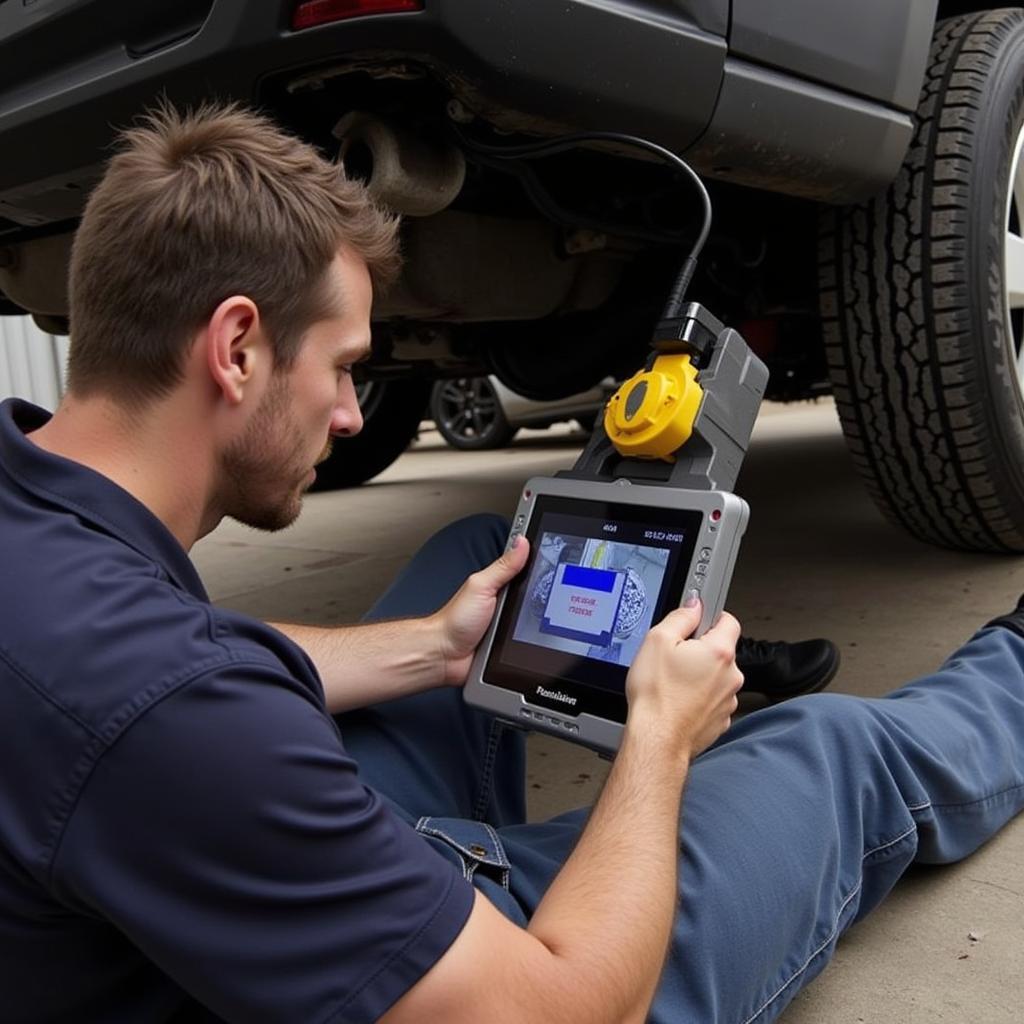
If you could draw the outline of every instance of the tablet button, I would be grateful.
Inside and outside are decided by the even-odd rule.
[[[701,549],[699,557],[701,561],[706,561],[710,559],[712,552],[711,548],[707,547]]]

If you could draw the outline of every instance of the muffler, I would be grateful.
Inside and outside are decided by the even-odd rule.
[[[349,175],[365,182],[371,194],[379,203],[402,215],[424,217],[438,213],[450,205],[461,190],[465,179],[465,160],[461,150],[447,142],[425,140],[407,130],[362,112],[352,112],[343,116],[333,129],[334,136],[340,140],[339,158]]]

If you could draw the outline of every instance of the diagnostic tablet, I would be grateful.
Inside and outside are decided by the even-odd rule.
[[[518,725],[549,732],[602,751],[617,750],[626,713],[625,682],[627,671],[648,630],[694,590],[702,597],[703,612],[697,635],[707,629],[721,612],[748,515],[747,503],[731,493],[554,478],[534,478],[525,485],[513,522],[512,535],[525,534],[532,546],[527,566],[501,595],[495,618],[474,659],[465,689],[466,701]]]

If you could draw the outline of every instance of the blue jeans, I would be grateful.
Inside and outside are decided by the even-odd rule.
[[[801,987],[824,968],[842,932],[877,905],[911,863],[949,863],[974,851],[1024,806],[1024,638],[1002,627],[983,628],[936,672],[877,700],[821,693],[748,714],[693,764],[685,793],[681,826],[680,901],[669,955],[650,1019],[665,1024],[761,1024],[776,1018]],[[587,820],[585,808],[539,823],[525,823],[525,755],[523,735],[466,706],[457,690],[443,689],[344,715],[341,722],[345,745],[360,762],[363,777],[512,919],[524,925],[570,852]],[[498,557],[509,525],[497,516],[477,516],[450,525],[427,542],[367,617],[419,616],[437,609],[472,572]]]

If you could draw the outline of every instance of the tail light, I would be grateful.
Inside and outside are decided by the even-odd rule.
[[[304,0],[295,7],[292,20],[292,30],[299,30],[341,20],[375,14],[421,11],[424,6],[423,0]]]

